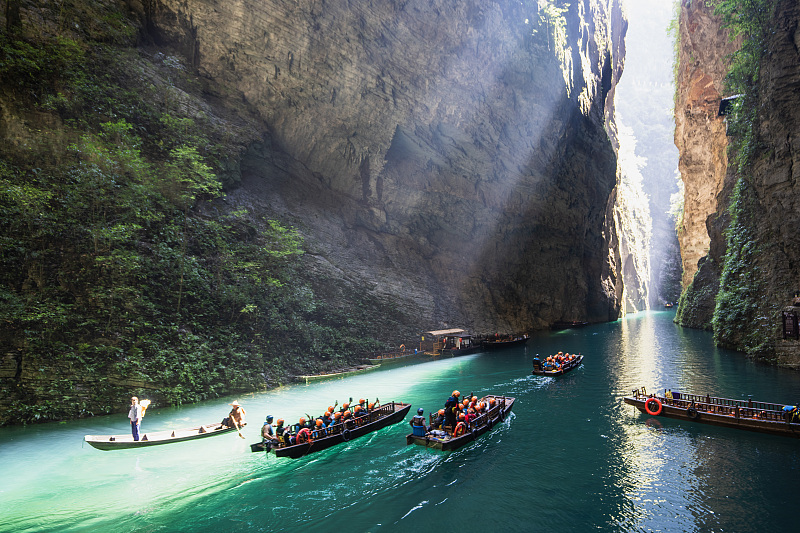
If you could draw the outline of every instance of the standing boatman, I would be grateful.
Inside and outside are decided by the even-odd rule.
[[[131,403],[128,418],[130,418],[132,435],[134,441],[139,441],[139,432],[142,415],[142,407],[139,403],[138,397],[133,396],[131,399]]]

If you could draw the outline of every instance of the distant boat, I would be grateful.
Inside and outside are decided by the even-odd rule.
[[[524,335],[500,337],[494,336],[484,339],[481,343],[482,347],[488,350],[496,350],[525,344],[529,340],[529,335],[525,334]]]
[[[739,400],[682,393],[671,393],[673,398],[668,398],[664,395],[648,395],[644,387],[633,391],[632,395],[624,397],[624,402],[651,416],[660,416],[693,422],[785,436],[800,438],[800,416],[795,406],[747,400]]]
[[[300,381],[304,381],[307,383],[314,381],[318,381],[335,378],[343,377],[362,373],[377,369],[382,365],[376,364],[374,365],[358,365],[330,373],[311,375],[300,375],[295,377]]]
[[[582,362],[584,355],[577,355],[575,358],[561,365],[561,368],[549,370],[544,370],[541,365],[541,361],[538,370],[534,360],[534,368],[532,372],[533,375],[548,376],[555,376],[562,375],[571,371],[579,366]]]
[[[673,303],[669,302],[665,302],[667,303],[664,303],[664,307],[667,308],[671,308],[673,307]]]
[[[441,431],[438,435],[432,432],[422,435],[416,435],[412,433],[407,435],[407,445],[415,444],[444,451],[450,451],[455,450],[475,440],[498,424],[504,421],[510,413],[515,401],[514,397],[491,395],[486,395],[478,401],[487,403],[493,398],[496,402],[496,406],[477,418],[468,430],[459,436],[454,436],[452,429]],[[432,424],[433,412],[430,416]]]
[[[278,457],[298,458],[348,441],[401,421],[409,411],[411,404],[398,402],[390,402],[372,410],[364,417],[351,418],[345,422],[341,422],[323,430],[322,436],[314,437],[318,430],[313,431],[311,440],[297,444],[287,446],[282,443],[277,446],[265,446],[261,443],[251,444],[251,451],[256,452],[272,451]]]
[[[470,334],[466,333],[465,329],[453,329],[429,331],[425,334],[433,337],[433,348],[431,352],[424,352],[429,355],[437,356],[441,355],[446,356],[456,356],[465,355],[477,352],[481,349],[481,343]]]
[[[557,321],[551,325],[551,330],[558,330],[574,328],[579,328],[588,325],[588,322],[580,321]]]
[[[149,446],[187,441],[237,431],[235,427],[224,426],[219,423],[190,428],[143,433],[140,441],[134,441],[131,434],[115,435],[85,435],[84,441],[95,448],[106,451],[111,450],[148,447]]]

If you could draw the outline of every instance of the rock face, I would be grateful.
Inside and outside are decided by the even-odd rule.
[[[721,211],[717,198],[722,190],[727,168],[727,143],[725,120],[719,114],[719,105],[724,93],[723,83],[728,67],[725,57],[738,48],[739,43],[729,41],[728,32],[721,27],[721,21],[705,3],[682,0],[679,25],[680,29],[680,66],[677,79],[677,99],[675,107],[675,143],[680,152],[679,169],[684,185],[684,205],[683,220],[678,233],[683,267],[682,286],[684,290],[692,282],[698,267],[698,261],[708,254],[711,244],[707,220]]]
[[[308,270],[321,279],[334,279],[395,302],[420,328],[460,324],[481,331],[517,331],[545,327],[558,320],[607,321],[619,317],[622,291],[621,266],[613,213],[616,185],[616,158],[611,139],[613,89],[621,73],[625,22],[618,1],[580,0],[563,12],[541,2],[467,0],[463,2],[397,0],[382,2],[325,2],[321,0],[164,0],[144,3],[148,31],[160,46],[179,48],[218,97],[242,99],[259,114],[265,126],[241,160],[241,188],[229,193],[230,202],[249,202],[298,221],[310,249]]]
[[[707,218],[706,231],[710,238],[708,256],[701,261],[700,272],[685,296],[684,324],[709,327],[712,312],[727,328],[715,332],[715,338],[720,344],[772,359],[779,365],[800,368],[800,343],[781,336],[781,311],[792,302],[792,295],[800,289],[800,263],[797,259],[800,242],[795,229],[800,222],[800,191],[798,187],[800,143],[800,112],[797,105],[797,88],[800,83],[800,6],[795,2],[782,0],[770,5],[770,22],[759,74],[758,110],[751,167],[745,176],[737,176],[734,169],[728,169],[725,179],[719,183],[717,170],[725,160],[715,155],[693,174],[681,168],[687,191],[687,211],[689,203],[689,182],[693,180],[692,190],[716,190],[717,205]],[[748,211],[740,240],[746,242],[751,263],[737,266],[724,282],[727,290],[737,286],[741,298],[735,303],[754,317],[732,326],[720,318],[737,310],[713,306],[720,286],[720,273],[728,252],[723,231],[730,222],[726,212],[736,199],[731,193],[737,180],[745,180],[748,200],[735,205],[735,209]],[[675,137],[683,160],[696,161],[695,153],[723,154],[711,135],[701,136],[702,132],[711,131],[712,118],[697,120],[695,129],[681,117],[697,107],[677,107],[676,122],[683,125]],[[694,29],[694,36],[704,36],[703,41],[694,40],[697,58],[702,51],[719,50],[712,55],[720,57],[732,46],[714,19],[702,13],[705,8],[693,2],[683,6],[688,30]],[[703,94],[702,87],[717,87],[700,82],[696,85],[682,84],[681,94]],[[701,74],[693,74],[684,79],[702,79]],[[707,100],[713,105],[710,91]],[[708,75],[712,82],[717,76]]]

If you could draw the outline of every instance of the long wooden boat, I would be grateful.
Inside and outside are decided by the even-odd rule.
[[[312,439],[308,442],[287,446],[283,444],[266,447],[260,443],[252,444],[250,449],[254,452],[259,451],[271,451],[278,457],[298,458],[314,452],[317,452],[370,433],[403,420],[409,411],[411,404],[399,402],[390,402],[372,410],[369,414],[363,417],[351,419],[346,422],[337,424],[325,429],[323,434],[316,431],[312,432]]]
[[[521,345],[527,343],[529,336],[525,333],[524,335],[516,336],[512,338],[497,338],[491,337],[482,341],[481,344],[484,349],[491,350],[497,350]]]
[[[423,436],[407,434],[407,445],[415,444],[444,451],[450,451],[455,450],[475,440],[498,424],[504,421],[510,413],[515,401],[514,397],[491,395],[483,396],[479,401],[488,403],[490,399],[494,398],[496,402],[495,407],[479,417],[472,423],[472,427],[461,436],[454,437],[451,430],[445,430],[446,436],[437,436],[430,432]],[[433,413],[430,414],[430,421],[432,424]]]
[[[406,350],[404,351],[387,353],[366,359],[365,361],[372,365],[386,365],[403,362],[420,358],[428,357],[424,351],[414,350]]]
[[[300,381],[305,381],[305,383],[349,376],[364,373],[379,368],[381,364],[377,364],[373,365],[359,365],[336,372],[323,374],[311,375],[300,375],[296,377]]]
[[[671,399],[666,395],[648,395],[644,387],[633,391],[631,396],[624,397],[624,402],[651,416],[661,416],[700,423],[792,437],[800,438],[800,416],[794,406],[749,400],[739,400],[682,393],[671,393]]]
[[[191,428],[151,432],[143,433],[139,441],[134,441],[131,434],[115,435],[85,435],[84,441],[95,448],[106,451],[113,450],[145,447],[197,439],[237,431],[236,428],[224,426],[220,423],[215,423]]]
[[[557,376],[562,375],[578,367],[582,362],[584,355],[577,355],[574,359],[562,365],[560,369],[554,370],[546,370],[533,368],[532,375],[549,376]]]

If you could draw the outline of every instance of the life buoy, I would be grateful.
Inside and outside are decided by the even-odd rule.
[[[462,435],[466,432],[466,424],[463,422],[459,422],[456,426],[453,431],[453,435],[454,437],[458,437]]]
[[[696,409],[691,407],[687,409],[687,416],[691,419],[695,419],[698,417],[698,413]]]
[[[349,441],[350,439],[350,431],[349,429],[345,429],[342,433],[342,437],[344,441]]]
[[[311,433],[308,428],[303,428],[299,430],[296,436],[296,440],[297,444],[305,443],[312,440]]]
[[[653,397],[646,400],[645,405],[645,409],[647,413],[653,416],[658,416],[662,411],[663,406],[661,402],[658,398]],[[650,408],[651,403],[656,403],[656,408]]]

